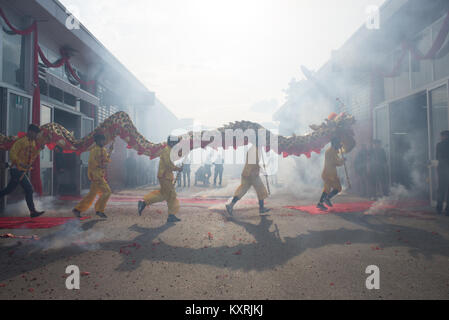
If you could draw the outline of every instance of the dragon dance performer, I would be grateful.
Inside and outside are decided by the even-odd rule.
[[[175,216],[178,212],[180,206],[175,189],[173,171],[181,172],[182,168],[177,166],[171,161],[170,156],[171,150],[178,142],[178,138],[174,137],[168,137],[166,147],[160,151],[159,156],[160,158],[158,172],[157,176],[160,184],[160,190],[153,191],[144,196],[143,201],[142,200],[138,202],[138,213],[141,215],[146,206],[159,202],[166,201],[168,206],[168,214],[167,223],[182,221]]]
[[[96,144],[90,151],[88,166],[88,177],[91,182],[90,191],[79,203],[72,211],[76,217],[80,218],[82,213],[89,209],[98,193],[101,194],[95,205],[96,214],[102,218],[107,218],[104,212],[107,202],[111,194],[111,190],[105,178],[107,165],[110,161],[110,155],[112,148],[109,153],[104,146],[106,142],[106,137],[102,134],[95,134],[94,139]]]
[[[331,146],[326,150],[325,155],[325,160],[324,169],[322,173],[322,178],[324,182],[324,189],[318,204],[317,203],[317,208],[324,211],[328,208],[324,206],[323,202],[327,204],[330,208],[333,206],[330,200],[342,190],[342,187],[337,172],[337,167],[344,165],[344,158],[340,158],[338,154],[340,149],[342,148],[342,144],[338,138],[333,138],[331,141]]]
[[[248,151],[246,157],[246,161],[241,177],[241,184],[237,189],[235,193],[231,203],[226,205],[226,209],[229,215],[233,215],[233,209],[235,205],[247,192],[252,186],[256,191],[259,202],[259,213],[262,214],[267,212],[271,210],[271,209],[264,207],[264,201],[268,196],[267,190],[260,177],[259,153],[259,149],[256,140],[256,144],[251,147]]]
[[[44,213],[44,211],[36,211],[33,198],[33,187],[28,178],[27,174],[32,168],[31,166],[36,158],[45,147],[43,144],[40,148],[36,148],[36,138],[41,129],[32,123],[28,128],[27,135],[19,139],[14,143],[10,151],[9,156],[12,163],[10,170],[10,174],[11,178],[6,188],[0,191],[0,198],[13,192],[20,183],[25,193],[25,199],[32,218],[38,217]]]

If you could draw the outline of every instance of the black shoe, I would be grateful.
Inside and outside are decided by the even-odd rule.
[[[44,211],[34,211],[30,213],[30,217],[33,218],[39,217],[40,216],[46,212]]]
[[[327,207],[325,207],[322,203],[318,203],[316,207],[321,210],[323,211],[327,211],[328,210]]]
[[[325,202],[327,206],[332,207],[333,207],[333,205],[329,198],[330,197],[325,197],[324,202]]]
[[[138,213],[140,217],[142,213],[142,212],[145,208],[146,207],[146,203],[143,201],[138,201]]]
[[[259,213],[262,214],[263,214],[268,212],[272,209],[268,208],[262,207],[264,208],[259,208]]]
[[[81,218],[81,212],[79,210],[75,209],[72,210],[72,211],[74,215],[78,218]]]
[[[233,207],[231,205],[227,204],[226,206],[226,210],[229,215],[232,216],[233,214]]]
[[[104,219],[108,218],[107,217],[103,212],[96,212],[96,215]]]
[[[167,219],[167,223],[169,223],[178,222],[182,220],[178,218],[173,214],[169,214]]]

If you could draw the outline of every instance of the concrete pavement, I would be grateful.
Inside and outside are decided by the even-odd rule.
[[[283,207],[287,205],[313,204],[314,200],[299,200],[287,195],[272,196],[266,204],[273,209],[268,216],[260,217],[254,200],[238,203],[235,209],[235,219],[228,220],[224,208],[224,202],[233,192],[218,193],[203,197],[206,203],[183,202],[179,217],[182,221],[175,224],[166,224],[166,203],[148,207],[140,218],[137,213],[137,203],[132,200],[146,194],[147,189],[121,191],[115,195],[107,210],[108,220],[97,219],[92,208],[87,214],[92,218],[82,222],[75,221],[56,228],[41,230],[1,230],[0,234],[38,235],[40,240],[0,239],[0,299],[332,299],[449,299],[449,218],[410,209],[410,214],[393,210],[381,214],[367,215],[360,213],[313,215]],[[68,290],[65,286],[65,270],[68,265],[77,265],[82,273],[79,290]],[[380,290],[368,290],[364,284],[369,275],[364,272],[368,265],[378,266],[380,271]],[[69,216],[73,202],[54,203],[47,216]],[[204,188],[180,192],[181,199],[200,195]],[[358,201],[362,199],[341,195],[336,201]],[[252,192],[246,199],[255,198]]]

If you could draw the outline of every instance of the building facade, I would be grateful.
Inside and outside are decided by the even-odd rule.
[[[128,70],[82,25],[75,29],[67,29],[66,22],[70,14],[63,5],[56,0],[0,0],[0,7],[11,24],[21,31],[37,21],[39,45],[46,58],[53,64],[61,58],[61,50],[70,53],[70,64],[81,82],[77,80],[66,66],[51,69],[39,58],[39,85],[41,97],[40,113],[41,125],[50,122],[60,123],[78,138],[85,136],[116,111],[125,111],[130,115],[138,130],[150,139],[154,137],[168,135],[170,128],[177,126],[178,119]],[[33,80],[33,58],[34,54],[33,35],[18,35],[0,18],[1,25],[0,36],[0,128],[1,134],[14,135],[26,131],[28,125],[32,122],[34,81]],[[79,195],[83,189],[88,188],[87,169],[88,152],[78,156],[74,154],[57,155],[46,148],[40,155],[41,177],[44,195]],[[108,177],[112,186],[122,186],[126,175],[123,168],[129,152],[124,143],[117,142],[114,154],[114,170],[110,170]],[[0,169],[0,189],[6,186],[8,170],[2,165]],[[148,126],[146,120],[156,122],[159,117],[163,117],[167,126]],[[0,152],[0,163],[8,162],[8,152]],[[8,203],[20,196],[21,190],[7,198]],[[96,85],[90,86],[85,84],[89,80],[94,80]],[[5,198],[1,206],[5,207]]]
[[[307,116],[307,112],[313,103],[313,108],[330,109],[337,112],[348,112],[356,117],[355,130],[358,146],[371,144],[372,139],[379,139],[387,153],[389,168],[388,176],[390,185],[401,185],[410,190],[419,190],[419,194],[434,202],[436,193],[436,179],[435,168],[428,166],[431,160],[435,160],[435,147],[439,140],[439,132],[449,128],[448,98],[449,78],[449,1],[441,0],[388,0],[380,7],[378,28],[369,28],[365,25],[358,29],[340,49],[334,52],[331,59],[316,72],[311,74],[306,73],[307,80],[293,84],[294,99],[287,97],[287,102],[275,115],[275,120],[279,121],[286,134],[290,134],[300,124],[292,114]],[[350,175],[358,186],[357,176],[350,165]],[[358,148],[350,154],[351,159],[358,152]]]

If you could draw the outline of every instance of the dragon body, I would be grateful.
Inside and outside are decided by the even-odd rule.
[[[37,147],[45,145],[51,150],[57,145],[61,147],[65,153],[75,153],[80,154],[87,151],[93,146],[95,134],[99,133],[104,134],[108,143],[119,137],[127,143],[129,148],[135,149],[139,155],[145,155],[151,158],[159,157],[159,151],[165,147],[166,143],[152,143],[139,133],[127,113],[120,111],[107,118],[104,122],[88,135],[80,139],[76,139],[72,133],[59,124],[51,123],[43,125],[37,139]],[[268,130],[264,130],[269,137],[277,139],[277,152],[285,157],[291,155],[299,156],[303,154],[309,158],[312,152],[319,153],[322,149],[332,138],[337,137],[342,141],[345,153],[350,152],[355,146],[354,134],[352,129],[355,119],[350,115],[343,113],[339,115],[334,114],[319,125],[310,125],[312,132],[301,136],[288,136],[276,135]],[[201,132],[200,137],[206,135],[210,136],[218,134],[222,136],[222,146],[225,147],[225,136],[227,130],[243,130],[252,129],[256,131],[265,129],[259,124],[247,121],[238,121],[226,125],[215,130]],[[0,135],[0,150],[9,150],[17,139],[25,134],[21,133],[17,136],[10,136]],[[179,139],[190,139],[191,148],[200,147],[204,148],[211,144],[213,140],[202,141],[194,143],[198,133],[190,132]],[[234,139],[231,145],[235,148],[248,143],[248,139],[239,142]]]

